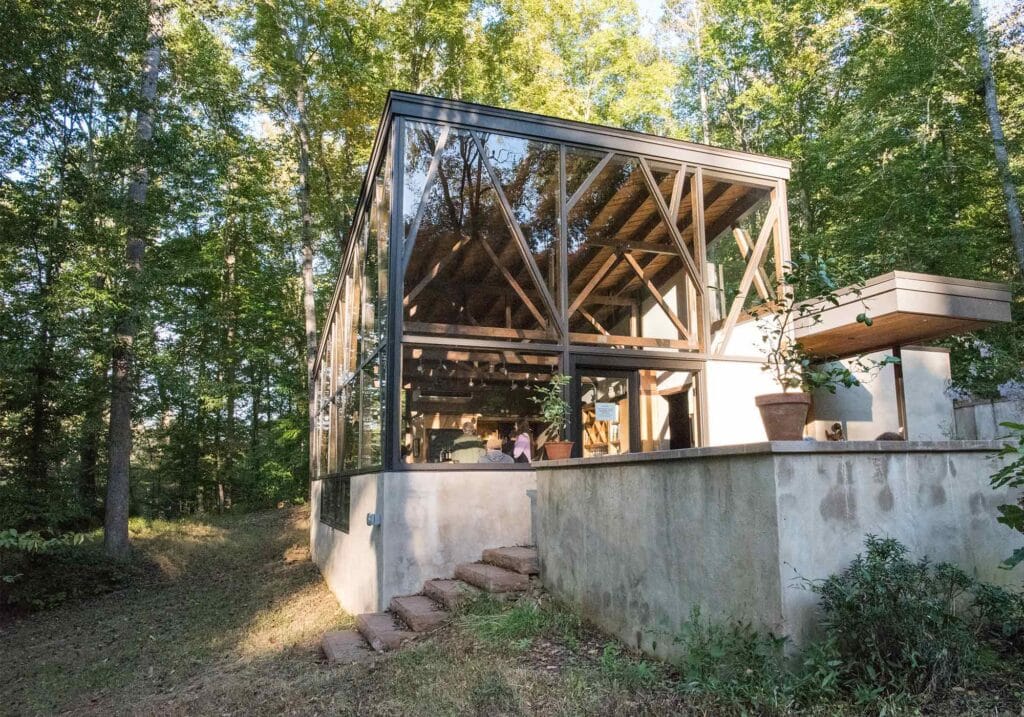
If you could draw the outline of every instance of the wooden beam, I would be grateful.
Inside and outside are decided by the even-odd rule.
[[[773,225],[778,215],[778,206],[777,197],[773,195],[773,201],[760,232],[750,259],[747,264],[739,286],[739,292],[734,299],[720,335],[722,338],[716,349],[716,355],[721,355],[727,345],[733,329],[743,308],[747,295],[755,274],[760,264],[769,239],[773,231]]]
[[[739,227],[734,227],[733,231],[733,235],[742,257],[745,261],[749,261],[750,256],[754,248],[754,244],[746,230]],[[762,265],[758,267],[757,272],[754,276],[753,282],[755,288],[762,299],[768,300],[771,294],[769,288],[771,283]]]
[[[685,325],[678,317],[673,309],[669,306],[656,287],[653,282],[646,278],[642,269],[633,257],[628,254],[624,254],[623,257],[639,278],[671,321],[676,327],[688,342],[693,340],[689,330]]]
[[[534,316],[543,328],[547,328],[548,323],[544,316],[541,314],[520,284],[500,262],[498,257],[492,248],[485,239],[481,238],[479,241],[490,258],[494,265],[512,288],[526,307]]]
[[[449,262],[455,258],[459,251],[469,244],[470,239],[467,235],[462,235],[451,248],[447,255],[437,260],[420,281],[404,298],[403,305],[407,307],[425,287],[425,286],[437,276],[442,268]]]
[[[619,253],[612,253],[607,257],[605,261],[584,287],[576,298],[569,307],[567,319],[571,317],[593,291],[605,276],[619,260]]]
[[[525,329],[512,329],[497,327],[475,327],[458,324],[415,322],[405,321],[404,325],[408,333],[446,334],[456,336],[482,336],[492,338],[525,339],[551,339],[550,333],[546,331]]]
[[[670,216],[669,212],[648,164],[644,158],[640,156],[640,166],[649,185],[649,189],[654,196],[654,200],[657,208],[661,213],[664,220],[668,225],[670,234],[688,271],[699,292],[703,296],[705,288],[699,285],[700,274],[687,247],[676,225],[675,218]]]
[[[621,336],[617,335],[609,336],[576,332],[570,332],[570,338],[572,342],[577,343],[604,345],[618,345],[649,348],[656,348],[675,349],[695,351],[699,348],[694,342],[675,339],[665,339],[649,337]]]
[[[477,133],[473,131],[472,135],[482,162],[487,171],[493,188],[499,201],[507,226],[511,230],[523,260],[540,294],[553,321],[562,334],[568,329],[564,324],[565,318],[561,316],[549,291],[543,275],[537,266],[531,251],[513,210],[501,186],[500,179],[487,158],[482,144]]]
[[[577,311],[581,314],[602,334],[606,336],[610,336],[609,332],[603,327],[591,313],[581,306]]]
[[[621,242],[609,240],[587,240],[587,246],[598,246],[624,252],[633,252],[677,256],[678,252],[674,247],[666,245],[641,242],[625,241]]]
[[[576,204],[590,185],[604,169],[614,156],[614,152],[608,152],[587,176],[566,203],[566,212],[571,211],[572,207]]]
[[[687,168],[686,164],[683,164],[678,171],[674,180],[669,208],[669,213],[672,217],[674,223],[678,215],[679,209],[683,193]]]

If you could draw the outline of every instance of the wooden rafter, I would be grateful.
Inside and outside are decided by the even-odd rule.
[[[699,284],[700,274],[687,247],[676,225],[674,217],[670,216],[666,205],[648,164],[644,158],[639,158],[641,168],[655,202],[656,207],[662,214],[663,220],[667,223],[670,234],[677,248],[686,268],[690,273],[692,279],[697,287],[700,294],[704,295],[704,287]]]
[[[519,283],[501,263],[497,255],[485,239],[480,239],[480,243],[491,260],[494,265],[519,297],[522,302],[538,321],[542,328],[547,328],[548,323],[544,316],[540,312]]]
[[[721,354],[727,345],[734,327],[743,308],[754,277],[760,265],[769,240],[774,230],[774,224],[779,214],[778,197],[773,190],[772,197],[772,203],[759,234],[758,238],[746,267],[740,283],[738,293],[734,298],[720,335],[721,339],[716,349],[716,354]]]
[[[741,255],[745,261],[749,261],[751,253],[753,252],[754,244],[747,231],[740,227],[734,227],[733,231],[733,235]],[[753,281],[754,287],[762,299],[768,300],[770,296],[770,281],[762,265],[757,267],[757,271],[754,276]]]
[[[439,274],[441,269],[448,263],[453,260],[456,256],[464,247],[468,245],[470,239],[467,235],[462,235],[451,248],[446,256],[440,258],[434,264],[417,284],[404,298],[403,305],[407,307],[429,283]]]
[[[652,281],[645,276],[643,270],[633,257],[628,254],[623,254],[623,258],[633,270],[671,321],[687,341],[692,340],[689,330],[668,304]]]
[[[590,312],[581,306],[577,311],[602,334],[609,337],[611,335]]]
[[[620,254],[616,253],[612,253],[607,257],[605,261],[584,287],[576,298],[568,308],[568,318],[571,317],[593,291],[605,276],[614,266],[618,262]]]

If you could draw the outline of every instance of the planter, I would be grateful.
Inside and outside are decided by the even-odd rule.
[[[549,460],[556,460],[568,458],[570,457],[574,442],[568,441],[547,441],[544,445],[546,458]]]
[[[784,440],[802,440],[804,427],[806,422],[811,402],[810,395],[799,392],[792,393],[779,393],[756,396],[755,401],[760,412],[767,436],[769,441]]]

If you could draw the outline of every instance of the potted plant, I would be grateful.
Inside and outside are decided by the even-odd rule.
[[[570,456],[574,442],[558,439],[563,437],[568,418],[570,407],[564,396],[564,387],[568,385],[570,378],[562,373],[554,373],[547,385],[536,385],[531,387],[532,394],[529,399],[537,405],[543,418],[549,425],[548,429],[554,436],[555,440],[549,440],[545,442],[544,447],[547,458],[551,460],[566,458]]]
[[[809,355],[793,336],[793,327],[798,322],[816,324],[822,322],[822,315],[827,309],[840,303],[839,289],[832,277],[832,267],[824,258],[803,255],[787,263],[775,298],[762,304],[757,311],[763,349],[766,359],[762,369],[771,373],[783,392],[759,395],[755,399],[769,440],[801,440],[811,402],[810,392],[821,388],[835,394],[837,386],[854,387],[861,383],[854,371],[871,373],[888,364],[900,361],[890,355],[878,360],[856,357],[850,367]],[[846,290],[859,296],[864,280],[859,280]],[[855,320],[870,327],[873,320],[865,313],[860,313]]]

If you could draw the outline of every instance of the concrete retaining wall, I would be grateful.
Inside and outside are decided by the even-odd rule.
[[[393,596],[420,592],[424,580],[452,576],[456,563],[479,560],[483,548],[531,543],[531,502],[527,492],[537,487],[533,470],[441,470],[399,472],[352,476],[349,530],[348,534],[319,522],[320,481],[312,482],[311,554],[343,608],[354,614],[385,609]],[[379,513],[382,524],[372,528],[366,525],[366,513]]]
[[[958,402],[954,410],[957,437],[966,440],[998,440],[1010,432],[999,424],[1006,422],[1024,423],[1024,399],[1002,399],[1004,400]]]
[[[990,489],[987,478],[996,468],[990,454],[995,445],[980,442],[823,444],[794,442],[674,451],[637,458],[615,457],[538,465],[538,546],[544,583],[560,599],[580,607],[586,617],[628,643],[663,658],[675,654],[672,639],[695,605],[712,620],[743,620],[803,643],[814,631],[816,600],[796,578],[821,579],[843,568],[860,551],[867,533],[896,536],[917,554],[954,562],[990,582],[1020,584],[1024,568],[1008,572],[996,567],[1020,542],[1020,535],[995,522],[995,506],[1015,498]]]

